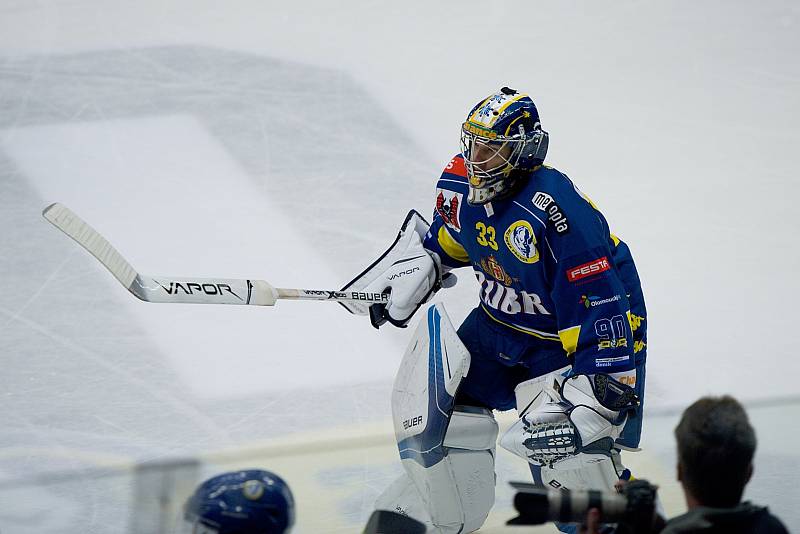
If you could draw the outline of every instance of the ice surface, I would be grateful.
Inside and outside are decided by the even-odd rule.
[[[532,93],[551,138],[550,159],[600,205],[616,233],[629,243],[639,266],[649,310],[648,406],[656,410],[684,406],[701,394],[728,392],[750,401],[797,398],[800,361],[793,355],[798,281],[796,148],[800,115],[799,10],[789,1],[735,6],[722,2],[645,5],[630,2],[538,5],[529,2],[405,4],[243,1],[233,7],[213,2],[9,2],[0,3],[0,230],[0,356],[3,364],[0,478],[10,481],[137,461],[198,455],[315,429],[323,433],[387,418],[389,387],[408,334],[398,330],[377,330],[333,304],[280,302],[275,309],[152,305],[133,300],[96,261],[40,218],[44,205],[63,201],[103,233],[142,273],[263,278],[282,287],[336,288],[348,280],[391,241],[408,208],[430,213],[435,178],[458,147],[458,124],[472,103],[505,83]],[[90,531],[128,513],[130,482],[111,478],[107,485],[32,486],[17,496],[0,487],[0,511],[37,532]],[[475,287],[467,273],[456,288],[440,294],[456,323],[473,304]],[[8,503],[39,500],[61,504],[16,508]]]

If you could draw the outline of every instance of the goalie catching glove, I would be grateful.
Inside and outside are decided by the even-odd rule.
[[[609,375],[599,373],[594,375],[577,375],[567,378],[560,384],[556,375],[551,375],[542,392],[544,401],[523,414],[501,439],[501,446],[536,465],[557,469],[574,469],[587,462],[598,461],[598,457],[610,457],[616,439],[620,434],[626,422],[628,413],[638,405],[638,399],[632,388],[617,381]]]
[[[437,255],[425,249],[422,244],[430,225],[413,209],[408,214],[394,242],[381,256],[341,290],[349,292],[385,293],[390,295],[387,304],[374,304],[370,306],[356,302],[341,303],[351,313],[359,315],[370,315],[371,322],[376,329],[387,321],[398,327],[405,327],[417,309],[431,298],[435,292],[442,287],[442,265]],[[446,279],[454,281],[454,275],[447,275]]]

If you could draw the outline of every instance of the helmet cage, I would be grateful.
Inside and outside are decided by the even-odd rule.
[[[510,188],[514,180],[512,170],[532,170],[544,160],[548,145],[548,134],[539,128],[527,133],[522,123],[518,125],[518,132],[512,135],[500,135],[493,131],[466,121],[463,125],[461,133],[461,151],[469,179],[469,202],[475,204],[485,203]]]
[[[461,151],[469,176],[471,185],[475,187],[483,187],[508,176],[518,162],[524,140],[519,138],[500,136],[490,137],[479,135],[467,129],[470,125],[465,122],[461,135]]]

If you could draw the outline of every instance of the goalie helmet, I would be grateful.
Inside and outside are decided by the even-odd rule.
[[[253,469],[224,473],[211,478],[202,483],[184,505],[184,519],[192,525],[192,534],[279,534],[288,532],[294,522],[294,500],[288,485],[278,476],[268,471]]]
[[[530,97],[505,86],[496,93],[479,102],[470,112],[462,126],[461,137],[461,149],[468,175],[469,183],[468,203],[482,204],[510,192],[515,184],[525,172],[530,172],[543,163],[548,148],[548,134],[541,129],[538,111]]]

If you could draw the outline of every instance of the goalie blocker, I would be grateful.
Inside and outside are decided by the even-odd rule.
[[[445,285],[449,287],[455,283],[455,276],[448,273],[443,279],[441,262],[437,255],[425,249],[422,244],[430,226],[418,212],[411,210],[406,217],[395,240],[383,254],[350,282],[342,288],[341,292],[364,292],[372,294],[388,294],[387,304],[366,305],[358,302],[344,302],[340,303],[351,313],[359,315],[369,315],[374,328],[378,328],[387,321],[396,326],[403,328],[421,305],[429,301],[435,292]]]

